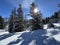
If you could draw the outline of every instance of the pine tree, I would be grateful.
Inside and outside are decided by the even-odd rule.
[[[0,29],[4,29],[4,18],[3,20],[2,16],[0,16]]]
[[[32,19],[33,17],[32,24],[32,30],[41,29],[43,29],[42,17],[42,15],[37,8],[38,7],[34,4],[36,3],[32,3],[30,8],[30,12]]]
[[[59,21],[58,21],[60,24],[60,9],[58,12]]]
[[[46,18],[44,18],[43,20],[42,18],[43,24],[46,24]]]
[[[58,21],[60,24],[60,2],[58,5],[59,9],[58,13],[59,21]]]
[[[14,24],[14,17],[15,13],[14,15],[14,10],[12,10],[9,20],[9,25],[8,29],[10,33],[14,32],[15,31],[14,28],[15,27]]]
[[[24,25],[23,12],[20,4],[18,9],[18,11],[17,9],[18,14],[16,14],[16,9],[15,7],[11,14],[9,21],[9,32],[19,32],[24,30]]]
[[[18,26],[17,24],[18,28],[18,31],[23,31],[24,29],[24,22],[23,13],[22,8],[20,3],[18,10],[17,9],[18,15]]]
[[[53,23],[58,23],[58,21],[59,17],[57,12],[55,12],[53,16],[53,21],[52,19]]]

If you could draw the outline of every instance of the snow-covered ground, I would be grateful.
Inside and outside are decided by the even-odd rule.
[[[9,33],[6,31],[4,31],[0,30],[0,45],[60,45],[60,24],[56,23],[54,23],[55,27],[56,28],[47,28],[48,26],[46,25],[48,24],[44,25],[44,29],[43,30],[41,29],[33,31],[29,31],[31,30],[27,31],[20,32],[14,33]],[[6,29],[7,29],[7,28],[6,27]]]

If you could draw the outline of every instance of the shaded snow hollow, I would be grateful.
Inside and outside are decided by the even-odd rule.
[[[41,29],[33,31],[26,31],[14,33],[10,33],[10,34],[7,32],[2,32],[1,30],[0,35],[0,45],[60,45],[60,28],[59,24],[54,24],[55,26],[55,28],[49,28],[47,29],[48,26],[46,25],[44,25],[44,29],[43,30]]]

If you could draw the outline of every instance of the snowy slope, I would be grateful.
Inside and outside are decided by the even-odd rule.
[[[14,33],[10,33],[10,34],[7,32],[0,32],[0,45],[60,45],[60,24],[55,24],[54,22],[55,28],[49,28],[47,29],[48,26],[46,25],[48,24],[44,25],[44,29],[43,30],[41,29],[33,31],[26,31]]]
[[[60,45],[60,24],[59,23],[53,23],[55,25],[55,28],[49,28],[47,29],[48,26],[47,25],[44,25],[44,27],[46,29],[47,33],[46,36],[49,36],[49,38],[46,39],[49,40],[48,42],[51,41],[51,43],[50,44],[53,45],[52,43],[54,43],[55,42],[55,44],[54,45]],[[52,38],[52,41],[51,41],[51,38]],[[54,40],[54,41],[53,41]],[[56,42],[55,41],[56,41]]]
[[[38,31],[27,32],[23,31],[25,32],[21,32],[10,34],[5,34],[0,36],[0,45],[14,45],[12,44],[19,45],[37,45],[41,44],[41,45],[46,43],[42,42],[45,41],[43,40],[47,38],[47,36],[43,36],[47,33],[46,32],[45,30],[36,30]]]

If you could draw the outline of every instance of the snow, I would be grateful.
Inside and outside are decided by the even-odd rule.
[[[53,36],[56,40],[60,42],[60,33],[58,34],[57,34]]]
[[[30,45],[36,45],[36,40],[32,40],[29,44]]]
[[[41,45],[45,43],[43,42],[44,38],[47,38],[46,36],[41,36],[44,35],[46,32],[45,30],[36,30],[36,31],[30,31],[30,32],[27,31],[27,32],[26,31],[23,31],[23,32],[12,33],[10,34],[8,33],[8,34],[2,35],[2,37],[0,36],[0,43],[1,45],[39,45],[40,43],[41,42]],[[3,39],[2,39],[3,38]],[[41,41],[42,40],[42,41]]]
[[[10,32],[0,32],[0,35],[8,34]]]
[[[44,29],[47,29],[47,25],[48,24],[44,25]]]
[[[44,25],[44,29],[39,29],[34,31],[30,31],[29,29],[30,27],[25,31],[22,32],[10,33],[8,31],[4,31],[6,30],[8,26],[4,29],[0,29],[0,45],[60,45],[60,24],[58,23],[54,23],[55,27],[56,28],[48,28],[48,25],[47,27],[48,24]],[[28,30],[29,30],[29,31],[28,32]]]
[[[49,36],[49,39],[54,38],[55,40],[60,42],[60,24],[58,23],[53,23],[55,26],[55,28],[49,28],[48,30],[46,26],[48,25],[45,25],[47,32],[46,36]]]
[[[60,23],[52,23],[57,27],[59,27],[60,25]]]
[[[0,42],[1,45],[6,45],[10,42],[14,40],[16,40],[19,35],[14,35],[10,37],[1,41]]]

